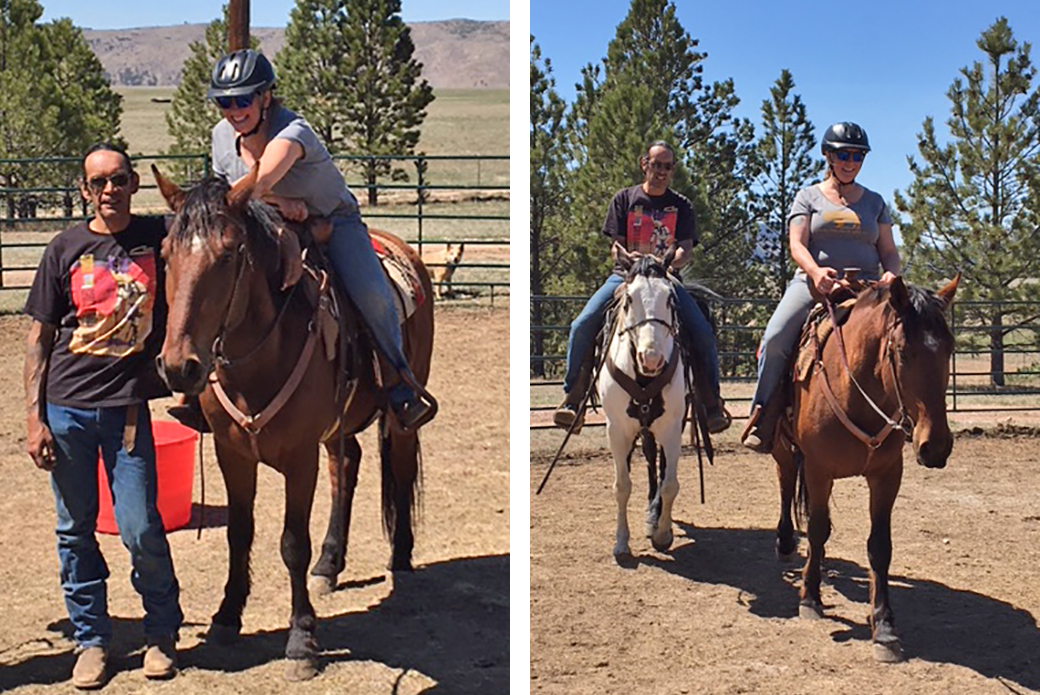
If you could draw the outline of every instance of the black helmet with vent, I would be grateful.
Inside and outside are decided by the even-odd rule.
[[[270,88],[275,82],[275,73],[270,61],[262,54],[252,49],[246,49],[233,52],[223,57],[216,63],[211,78],[211,84],[206,98],[242,96]]]
[[[850,122],[839,122],[832,125],[826,130],[821,143],[821,151],[825,155],[829,152],[845,149],[859,150],[865,152],[870,152],[870,146],[866,132],[857,124]]]

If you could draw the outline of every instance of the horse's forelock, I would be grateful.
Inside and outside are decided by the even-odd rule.
[[[173,243],[189,244],[197,237],[207,241],[217,240],[223,236],[230,212],[226,198],[231,185],[221,177],[207,177],[186,190],[184,200],[171,229]],[[278,228],[281,224],[281,218],[272,207],[260,201],[250,200],[246,207],[244,217],[252,254],[267,257],[275,249]]]
[[[661,262],[655,257],[651,255],[642,255],[630,268],[626,276],[626,282],[631,282],[636,276],[644,276],[652,278],[667,278],[667,271]]]
[[[903,312],[900,317],[909,336],[931,335],[948,346],[953,344],[953,335],[945,316],[946,304],[933,292],[908,283],[905,285],[910,302],[908,310]],[[875,288],[869,287],[860,293],[858,300],[873,303],[888,302],[891,293],[889,288]]]

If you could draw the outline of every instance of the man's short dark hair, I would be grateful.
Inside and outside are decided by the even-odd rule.
[[[650,152],[653,148],[658,147],[664,148],[670,152],[674,159],[676,155],[675,151],[671,144],[663,140],[657,140],[650,144],[640,158],[642,166],[648,165]]]
[[[84,154],[81,161],[81,169],[85,180],[86,174],[85,164],[90,155],[98,151],[108,151],[115,152],[122,156],[126,164],[129,173],[134,173],[133,165],[131,160],[125,149],[120,145],[105,141],[101,141],[90,146]]]

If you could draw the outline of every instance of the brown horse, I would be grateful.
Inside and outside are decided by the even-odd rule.
[[[256,170],[232,187],[217,179],[209,179],[184,192],[153,168],[160,190],[175,214],[163,252],[167,265],[168,327],[158,365],[171,390],[199,395],[203,412],[212,429],[219,465],[227,488],[230,564],[224,598],[209,631],[210,640],[224,641],[237,636],[249,588],[249,555],[254,533],[253,511],[258,463],[262,460],[285,477],[285,516],[280,551],[291,576],[292,610],[286,656],[291,660],[287,677],[299,679],[315,676],[318,649],[306,575],[311,556],[309,522],[318,473],[318,444],[323,443],[329,458],[333,505],[322,553],[312,572],[321,588],[332,588],[345,565],[345,550],[361,451],[355,435],[379,417],[384,528],[392,539],[391,570],[411,570],[412,523],[419,483],[419,444],[417,434],[400,430],[386,413],[369,345],[355,320],[341,325],[336,343],[335,321],[322,313],[327,299],[320,274],[307,273],[290,288],[283,288],[287,254],[299,253],[290,232],[278,233],[281,222],[266,205],[248,201],[256,181]],[[406,255],[416,270],[426,299],[403,325],[405,352],[416,378],[424,385],[429,375],[434,327],[430,279],[418,256],[400,240],[385,233],[375,233],[381,242]],[[348,302],[341,302],[342,313],[352,315]]]
[[[860,292],[844,326],[825,342],[807,378],[795,383],[791,427],[779,429],[772,453],[777,462],[781,493],[781,517],[777,531],[777,553],[787,556],[798,547],[790,514],[798,487],[800,515],[808,514],[809,549],[803,572],[799,614],[809,619],[823,616],[820,591],[821,565],[830,531],[829,505],[834,479],[865,476],[870,492],[871,530],[867,545],[870,568],[871,625],[874,657],[880,661],[900,661],[902,654],[889,601],[888,578],[891,555],[891,512],[902,480],[904,440],[911,436],[918,463],[931,468],[944,468],[954,442],[947,422],[945,398],[954,339],[943,314],[954,298],[959,276],[936,294],[906,285],[898,277],[888,289],[866,288]]]

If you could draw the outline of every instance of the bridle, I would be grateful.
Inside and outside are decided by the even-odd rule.
[[[879,448],[893,431],[900,430],[906,438],[911,438],[916,424],[907,411],[903,397],[900,376],[900,367],[894,340],[894,335],[900,324],[898,317],[887,330],[884,351],[891,371],[898,407],[895,417],[890,417],[869,396],[855,378],[849,365],[841,327],[836,320],[832,301],[825,297],[824,302],[834,329],[845,373],[862,397],[885,422],[880,431],[872,437],[853,422],[839,404],[828,381],[822,358],[822,351],[817,345],[817,356],[814,370],[821,375],[824,394],[832,410],[849,432],[866,445],[871,454]]]

